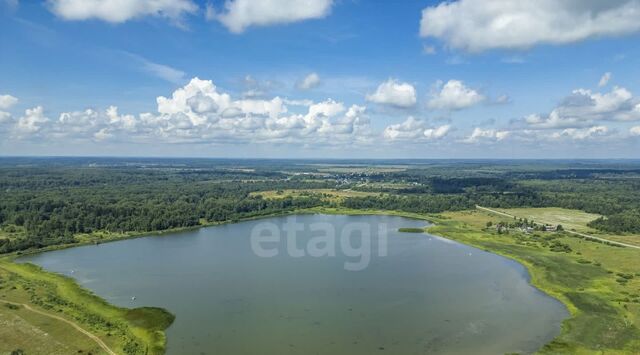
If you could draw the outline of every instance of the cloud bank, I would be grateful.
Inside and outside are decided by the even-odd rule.
[[[192,0],[48,0],[48,5],[51,11],[57,16],[65,20],[82,20],[97,19],[112,23],[122,23],[134,19],[146,16],[153,16],[164,17],[177,22],[185,15],[194,13],[198,11],[198,7]]]
[[[166,96],[157,96],[155,111],[135,114],[123,113],[114,105],[103,110],[91,108],[77,111],[65,111],[55,115],[41,106],[33,106],[21,112],[11,111],[19,99],[9,94],[0,95],[0,138],[6,142],[55,142],[65,144],[73,142],[92,142],[102,144],[138,144],[273,145],[293,145],[301,147],[320,148],[324,147],[370,149],[382,144],[405,148],[411,145],[427,145],[451,147],[458,143],[508,147],[513,144],[530,144],[536,147],[551,147],[557,143],[578,144],[613,142],[640,136],[640,125],[631,127],[628,123],[640,121],[640,101],[624,88],[614,87],[608,92],[596,92],[586,89],[576,89],[546,115],[530,115],[502,127],[494,120],[487,124],[471,122],[471,129],[455,128],[450,124],[432,124],[434,118],[426,120],[408,116],[403,122],[386,124],[381,127],[372,123],[366,107],[358,104],[349,104],[329,98],[318,101],[307,99],[292,100],[278,96],[266,97],[267,92],[259,97],[243,95],[235,97],[216,86],[213,81],[200,79],[196,77]],[[483,101],[484,97],[459,81],[451,80],[445,84],[441,83],[429,102],[430,107],[454,110],[469,107]],[[375,93],[368,96],[370,101],[401,107],[415,105],[415,89],[409,84],[390,79],[379,86]],[[246,81],[255,82],[253,78],[247,76]],[[618,128],[607,123],[618,123]]]
[[[494,49],[525,49],[540,44],[564,44],[596,37],[624,35],[640,31],[640,0],[574,1],[541,0],[537,1],[505,0],[458,0],[427,7],[423,10],[420,25],[420,36],[427,38],[435,38],[444,42],[446,46],[470,52],[478,52]]]
[[[532,114],[524,118],[524,122],[533,128],[541,129],[560,128],[577,128],[591,125],[599,121],[633,121],[640,120],[640,99],[633,96],[631,92],[624,88],[616,86],[612,88],[610,92],[594,92],[588,89],[576,89],[548,114],[544,115],[538,114]]]
[[[319,19],[327,16],[330,12],[333,2],[332,0],[262,0],[258,1],[248,0],[227,0],[224,5],[224,9],[218,14],[213,7],[209,6],[207,10],[207,18],[217,20],[221,23],[232,33],[242,33],[248,28],[254,26],[262,26],[292,23],[312,19]]]

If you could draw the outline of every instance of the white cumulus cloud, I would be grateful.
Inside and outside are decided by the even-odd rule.
[[[424,127],[424,123],[420,120],[416,119],[412,116],[409,116],[404,122],[387,126],[383,132],[383,136],[389,140],[410,139],[418,138],[423,135]]]
[[[297,88],[302,90],[306,90],[311,89],[317,87],[320,83],[321,81],[319,76],[317,73],[313,72],[304,77],[297,85]]]
[[[404,108],[413,107],[416,103],[416,90],[412,84],[399,82],[394,79],[389,79],[379,85],[376,91],[372,94],[366,95],[366,100],[380,104],[384,104]]]
[[[414,141],[423,140],[437,140],[446,136],[451,129],[451,125],[444,125],[437,127],[427,127],[424,121],[417,119],[410,115],[404,122],[397,124],[393,124],[386,127],[383,132],[383,137],[388,140],[392,141],[397,140],[410,140]]]
[[[8,95],[0,95],[0,110],[4,110],[10,108],[18,102],[18,100],[16,97],[6,94]]]
[[[102,128],[97,132],[93,134],[93,138],[98,141],[103,141],[109,139],[113,137],[113,134],[110,133],[107,128]]]
[[[218,14],[211,6],[207,7],[207,18],[218,20],[233,33],[243,33],[248,27],[255,26],[262,26],[291,23],[306,20],[323,18],[329,14],[334,0],[261,0],[257,1],[251,0],[227,0],[224,5],[224,10]]]
[[[424,133],[423,131],[424,136],[428,139],[440,139],[444,137],[449,133],[451,129],[451,125],[443,125],[438,127],[425,129]]]
[[[634,126],[629,129],[630,134],[634,136],[640,136],[640,126]]]
[[[19,118],[17,123],[15,127],[18,135],[38,133],[49,121],[49,117],[48,119],[44,114],[44,110],[42,106],[38,106],[33,108],[25,110],[25,114]]]
[[[466,87],[462,81],[456,80],[450,80],[442,86],[441,82],[437,84],[431,95],[431,97],[427,104],[428,107],[432,109],[459,110],[473,106],[485,100],[485,97],[473,89]]]
[[[607,72],[603,74],[599,81],[598,86],[601,87],[606,86],[610,80],[612,76],[613,75],[609,72]]]
[[[594,122],[602,120],[615,121],[629,121],[640,120],[640,100],[634,97],[632,93],[626,89],[621,87],[613,87],[611,91],[603,93],[596,92],[586,89],[576,89],[547,115],[532,114],[524,118],[524,122],[534,128],[577,128],[591,125]]]
[[[0,125],[12,121],[12,115],[8,112],[3,111],[12,107],[18,102],[17,98],[11,95],[6,94],[4,95],[0,95]]]
[[[177,22],[186,14],[190,14],[198,11],[198,7],[192,0],[48,0],[48,4],[52,12],[59,17],[66,20],[80,20],[97,19],[112,23],[121,23],[133,19],[145,16],[158,16],[165,17]]]
[[[341,102],[329,99],[319,102],[304,100],[296,102],[295,109],[290,111],[284,99],[277,97],[269,99],[236,99],[219,89],[212,81],[193,78],[190,82],[174,91],[169,97],[157,96],[157,111],[135,115],[118,113],[118,107],[112,106],[103,111],[91,109],[61,113],[57,120],[49,120],[40,106],[28,110],[14,125],[14,138],[27,138],[35,135],[44,139],[71,139],[103,141],[112,140],[141,143],[217,143],[222,144],[253,143],[280,143],[339,146],[369,144],[371,140],[370,123],[364,106],[354,105],[349,106]]]
[[[490,142],[501,141],[507,138],[512,132],[505,130],[487,129],[483,129],[476,127],[473,131],[470,136],[469,136],[463,141],[469,143],[474,143],[484,141]]]
[[[600,125],[587,128],[580,129],[574,128],[568,128],[552,134],[551,137],[555,139],[569,138],[575,140],[583,140],[591,138],[604,136],[608,134],[609,130],[608,127]]]
[[[574,1],[543,0],[535,1],[509,0],[458,0],[445,2],[423,9],[420,25],[420,36],[437,38],[445,42],[448,46],[472,52],[478,52],[495,48],[520,49],[528,48],[538,44],[564,44],[583,40],[594,37],[622,35],[640,31],[640,0]]]

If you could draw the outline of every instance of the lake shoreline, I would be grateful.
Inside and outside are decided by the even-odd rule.
[[[433,224],[425,228],[426,232],[489,252],[498,255],[505,257],[522,265],[527,272],[529,284],[547,296],[551,297],[563,304],[569,312],[570,316],[563,321],[561,327],[561,333],[549,343],[542,346],[539,351],[543,352],[547,351],[551,352],[555,347],[556,340],[562,336],[566,336],[574,330],[567,324],[581,312],[562,291],[549,286],[543,279],[548,271],[533,264],[526,259],[515,254],[506,252],[497,247],[493,248],[469,238],[463,237],[459,234],[443,233],[440,227],[445,226],[450,222],[456,222],[446,219],[442,214],[422,214],[398,211],[372,210],[355,210],[344,208],[316,207],[310,209],[286,211],[262,216],[254,216],[237,220],[203,224],[199,226],[162,231],[140,233],[100,241],[105,243],[129,239],[145,237],[198,229],[205,227],[241,222],[259,219],[301,214],[324,214],[347,215],[388,215],[426,221]],[[28,253],[21,253],[24,255],[68,248],[78,246],[96,244],[90,241],[83,243],[77,243],[36,250]],[[21,255],[4,255],[0,260],[13,262],[14,259]],[[89,292],[81,286],[76,286],[85,292]],[[39,270],[43,273],[50,273],[45,270]]]

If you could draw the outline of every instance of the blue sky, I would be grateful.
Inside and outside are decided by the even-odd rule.
[[[4,155],[130,155],[240,157],[495,158],[637,158],[640,145],[639,26],[640,1],[633,0],[562,2],[542,0],[534,5],[510,0],[409,1],[261,1],[237,0],[206,2],[187,0],[95,0],[1,1],[0,25],[0,153]]]

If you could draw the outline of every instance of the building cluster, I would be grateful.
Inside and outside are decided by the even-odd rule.
[[[510,230],[517,230],[528,234],[536,231],[545,232],[555,232],[563,230],[561,225],[539,224],[532,221],[524,220],[521,219],[513,223],[505,223],[501,222],[495,225],[495,228],[498,233],[502,233],[507,232]]]

